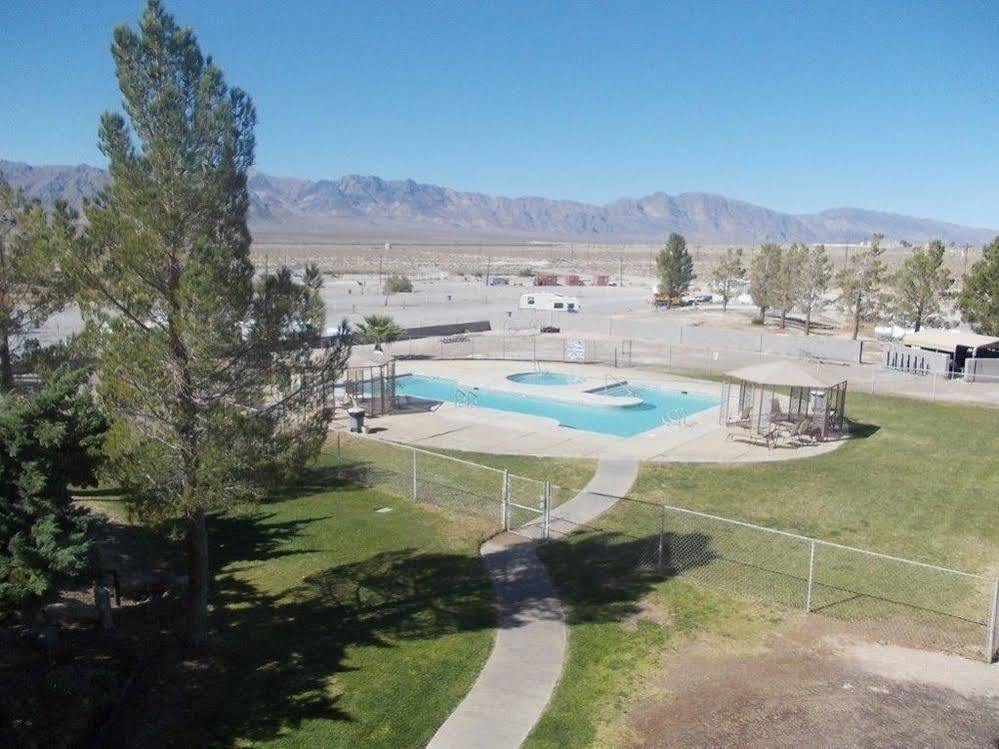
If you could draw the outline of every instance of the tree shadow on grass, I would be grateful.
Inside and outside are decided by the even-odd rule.
[[[330,678],[353,669],[344,662],[353,647],[393,648],[400,640],[433,639],[455,633],[493,628],[495,620],[489,584],[479,560],[472,556],[405,549],[380,553],[362,561],[327,568],[308,574],[294,588],[270,594],[232,573],[255,560],[308,551],[282,552],[282,543],[315,519],[273,524],[254,517],[228,517],[219,520],[213,534],[221,541],[216,562],[228,571],[216,579],[214,623],[218,633],[217,672],[209,681],[195,725],[201,734],[207,730],[211,744],[228,746],[241,741],[265,741],[312,720],[350,721],[360,719],[343,707],[341,697],[330,692]],[[182,737],[197,743],[197,735]]]
[[[669,549],[684,549],[684,570],[709,564],[717,557],[710,547],[710,537],[699,533],[667,533],[663,538],[663,555],[659,554],[659,534],[639,535],[593,528],[587,528],[540,547],[539,554],[555,581],[562,599],[568,605],[571,622],[622,622],[640,612],[640,602],[662,581],[676,574],[669,557]]]

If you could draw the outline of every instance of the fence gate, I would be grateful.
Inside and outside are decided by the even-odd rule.
[[[504,492],[504,529],[522,536],[538,539],[545,539],[549,538],[551,496],[551,482],[543,482],[507,473]]]

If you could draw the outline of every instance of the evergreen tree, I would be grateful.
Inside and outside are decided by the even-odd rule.
[[[983,249],[983,258],[975,262],[964,280],[959,300],[959,305],[964,320],[968,322],[977,333],[999,337],[999,235],[992,242]]]
[[[202,55],[192,30],[179,27],[157,0],[149,0],[136,31],[124,26],[115,29],[112,52],[125,112],[102,116],[99,143],[109,162],[110,184],[86,210],[89,226],[71,265],[98,356],[98,395],[111,421],[107,445],[110,467],[144,517],[180,516],[185,525],[189,583],[186,611],[186,640],[194,646],[206,641],[210,574],[207,515],[212,511],[259,498],[272,482],[289,475],[321,449],[332,413],[324,396],[349,354],[345,336],[332,348],[316,349],[324,321],[313,289],[298,283],[284,270],[255,282],[249,252],[247,171],[253,162],[255,112],[250,98],[241,90],[228,87],[217,64]]]
[[[805,314],[805,336],[810,335],[813,313],[819,311],[824,305],[824,295],[828,290],[833,274],[832,263],[823,244],[812,247],[805,247],[801,261],[800,286],[797,305]]]
[[[772,305],[780,311],[780,319],[779,326],[782,331],[786,328],[786,318],[788,313],[798,304],[802,290],[802,275],[808,252],[807,246],[795,244],[781,252],[780,261],[778,265],[772,297]]]
[[[673,298],[682,294],[688,290],[692,281],[695,277],[693,270],[693,261],[686,247],[686,242],[683,236],[675,232],[670,234],[666,244],[656,257],[660,289],[660,293],[667,295],[668,300],[667,305],[671,306]]]
[[[759,318],[761,323],[765,325],[767,309],[776,304],[778,299],[778,287],[783,261],[784,249],[778,245],[769,243],[761,246],[753,258],[750,268],[750,281],[749,292],[754,302],[759,308]]]
[[[840,305],[853,317],[853,340],[858,337],[861,320],[874,319],[879,312],[882,301],[882,287],[884,283],[887,266],[883,259],[884,249],[879,245],[883,235],[875,234],[870,247],[864,251],[853,255],[846,266],[837,274],[837,282],[841,290]]]
[[[64,304],[67,291],[56,259],[75,234],[75,216],[64,202],[57,202],[50,221],[39,201],[27,201],[21,191],[13,188],[0,175],[0,392],[10,392],[14,387],[13,358],[29,333]]]
[[[727,311],[727,306],[733,294],[746,279],[746,269],[743,263],[743,252],[741,248],[736,249],[728,248],[725,254],[715,268],[712,274],[712,287],[715,292],[722,296],[723,311]]]
[[[904,321],[913,325],[918,332],[924,324],[940,313],[942,301],[950,297],[953,280],[948,269],[943,265],[945,248],[941,241],[933,240],[927,248],[918,247],[904,260],[893,278],[893,289],[896,314]]]
[[[25,394],[15,392],[0,395],[0,566],[0,608],[11,609],[35,603],[60,584],[74,579],[86,571],[90,547],[87,511],[73,505],[69,487],[93,484],[106,424],[92,400],[84,370],[59,367],[37,392]]]

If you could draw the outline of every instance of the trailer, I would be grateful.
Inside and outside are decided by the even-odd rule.
[[[534,310],[575,312],[579,311],[580,307],[577,297],[543,292],[541,293],[527,293],[520,296],[519,310]]]

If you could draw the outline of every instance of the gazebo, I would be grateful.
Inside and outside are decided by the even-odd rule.
[[[373,417],[391,412],[396,409],[395,374],[395,359],[380,352],[364,353],[351,353],[344,374],[344,392],[354,404],[365,409],[367,416]]]
[[[773,447],[781,437],[796,443],[809,439],[822,441],[846,431],[845,409],[847,382],[836,377],[830,377],[792,361],[773,361],[736,369],[726,374],[731,381],[723,385],[720,421],[731,429],[743,429],[748,436],[764,438]]]

